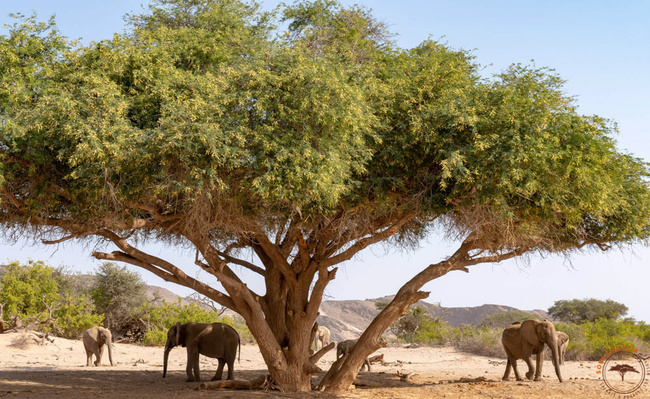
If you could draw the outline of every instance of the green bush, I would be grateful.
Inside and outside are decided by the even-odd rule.
[[[450,329],[448,328],[446,323],[438,319],[429,319],[427,318],[422,320],[419,329],[412,335],[412,342],[416,342],[428,345],[443,345],[449,342],[450,336]]]
[[[455,344],[455,345],[459,350],[470,353],[483,356],[500,357],[505,357],[505,353],[501,341],[502,329],[496,329],[484,327],[477,327],[471,335],[466,331]]]
[[[157,329],[155,330],[150,330],[145,333],[143,340],[143,345],[150,346],[164,346],[166,342],[167,336],[166,331]]]
[[[56,319],[55,328],[60,335],[65,338],[75,339],[79,338],[84,331],[93,326],[100,325],[104,319],[103,315],[96,314],[92,312],[93,307],[89,299],[85,297],[66,294],[61,300],[59,306],[54,313]]]
[[[76,339],[89,327],[100,324],[103,319],[103,315],[93,313],[93,305],[89,299],[88,293],[72,290],[61,268],[53,268],[40,261],[29,261],[27,265],[22,265],[17,262],[10,263],[5,270],[0,283],[0,302],[6,302],[4,316],[8,319],[15,316],[24,324],[32,323],[33,328],[45,332],[51,332],[66,338]]]
[[[33,320],[47,318],[47,307],[55,303],[59,298],[59,292],[57,282],[53,277],[54,269],[43,262],[30,260],[27,265],[22,265],[16,261],[10,263],[5,269],[0,282],[0,303],[5,303],[4,312],[5,321],[14,316],[22,319],[29,318]]]

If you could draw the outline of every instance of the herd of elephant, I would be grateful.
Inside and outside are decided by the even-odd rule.
[[[187,348],[187,382],[200,381],[199,354],[218,359],[218,369],[212,380],[221,380],[224,366],[228,365],[228,380],[234,379],[234,363],[238,349],[241,354],[241,340],[235,329],[228,325],[220,323],[206,324],[189,322],[185,324],[178,323],[169,329],[164,351],[163,378],[166,377],[169,352],[177,345]],[[508,359],[503,380],[508,380],[512,368],[518,381],[523,381],[517,369],[517,359],[523,359],[528,367],[526,378],[540,381],[542,377],[542,367],[545,345],[549,345],[557,378],[562,382],[560,367],[564,362],[564,357],[569,339],[567,334],[557,331],[551,321],[530,319],[523,322],[516,322],[507,327],[502,334],[502,343]],[[111,331],[102,327],[92,327],[83,333],[82,338],[87,357],[87,366],[92,366],[92,355],[96,358],[94,365],[100,366],[105,346],[107,348],[111,366],[113,366]],[[329,344],[331,335],[327,327],[319,326],[314,338],[314,344],[317,350]],[[337,343],[337,360],[353,350],[357,340],[348,340]],[[367,357],[363,364],[370,372],[370,364]],[[536,357],[536,366],[531,360],[534,353]]]

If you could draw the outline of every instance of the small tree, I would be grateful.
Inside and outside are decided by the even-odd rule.
[[[104,326],[112,330],[117,330],[124,322],[128,320],[133,310],[146,301],[146,285],[138,274],[129,270],[124,266],[118,266],[112,263],[108,262],[100,265],[96,273],[96,279],[92,289],[91,295],[98,312],[104,314]]]
[[[577,299],[569,300],[561,300],[557,301],[548,309],[549,315],[555,319],[570,323],[582,323],[587,321],[594,322],[598,319],[618,320],[623,317],[628,313],[628,306],[609,299],[605,301],[591,298],[582,300]]]
[[[626,373],[631,372],[640,373],[634,367],[627,364],[617,364],[619,365],[614,366],[609,369],[611,371],[615,371],[619,373],[621,375],[622,381],[624,381],[624,377]]]
[[[58,284],[53,277],[54,269],[43,262],[30,260],[27,265],[22,265],[17,261],[11,262],[5,269],[0,282],[0,303],[4,303],[4,318],[12,318],[37,320],[48,317],[48,307],[52,307],[59,299]]]

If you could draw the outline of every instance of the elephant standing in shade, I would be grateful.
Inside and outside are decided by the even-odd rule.
[[[108,349],[109,360],[112,367],[114,365],[112,357],[112,336],[110,330],[103,327],[96,327],[98,326],[90,328],[83,333],[82,338],[87,357],[87,366],[92,366],[92,356],[95,355],[96,359],[94,363],[95,366],[101,366],[101,360],[105,345]]]
[[[241,344],[239,334],[231,326],[221,323],[206,324],[190,322],[185,324],[178,323],[169,329],[164,354],[163,379],[166,375],[169,353],[173,347],[180,345],[187,348],[187,363],[186,372],[188,377],[187,382],[200,381],[199,354],[209,357],[218,359],[218,368],[212,380],[221,380],[224,366],[228,364],[228,380],[234,380],[234,362],[237,355],[237,350],[241,351]]]
[[[327,327],[321,326],[319,326],[315,335],[314,339],[314,343],[316,350],[322,349],[322,348],[330,343],[330,339],[331,335],[330,331]],[[319,341],[320,343],[320,349],[319,346]]]
[[[556,336],[559,354],[559,364],[562,365],[564,364],[564,360],[569,341],[569,336],[565,333],[560,331],[556,331]]]
[[[337,348],[337,360],[346,354],[350,353],[353,349],[357,342],[357,340],[347,340],[338,343]],[[363,371],[363,366],[367,367],[368,372],[370,372],[370,361],[366,358],[361,368]]]
[[[522,381],[517,368],[517,359],[523,359],[528,366],[527,378],[531,380],[534,374],[534,381],[542,381],[542,371],[544,344],[548,345],[551,351],[556,374],[560,382],[563,381],[560,370],[559,357],[559,349],[556,331],[553,323],[546,321],[542,321],[531,319],[520,323],[513,323],[505,329],[502,335],[502,343],[508,358],[503,380],[508,380],[511,366],[514,371],[517,380]],[[531,358],[534,353],[536,356],[536,368],[532,363]]]

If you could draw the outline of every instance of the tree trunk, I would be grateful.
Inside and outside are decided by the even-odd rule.
[[[461,247],[449,260],[430,265],[403,285],[389,305],[374,319],[359,339],[352,352],[338,370],[331,369],[321,381],[318,388],[328,392],[338,393],[348,389],[353,382],[365,359],[382,345],[379,342],[380,337],[397,319],[408,311],[408,307],[420,300],[428,297],[430,293],[418,291],[422,286],[433,279],[440,277],[453,270],[460,270],[467,271],[462,260],[467,250]]]

